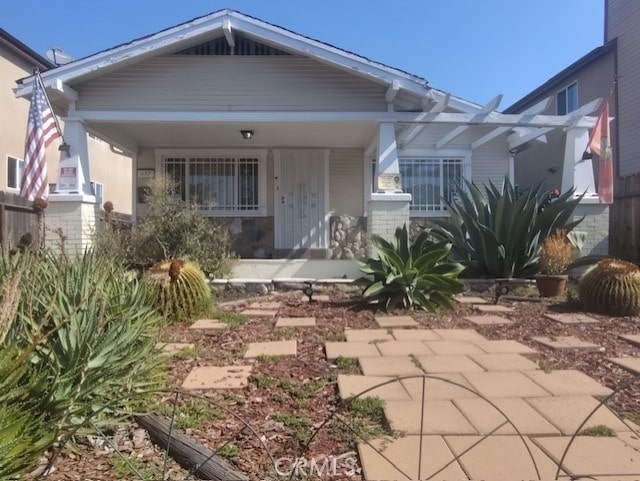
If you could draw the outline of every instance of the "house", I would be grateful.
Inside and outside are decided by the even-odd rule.
[[[590,223],[583,223],[581,229],[600,232],[603,243],[594,250],[603,253],[609,252],[615,256],[638,262],[640,257],[640,138],[637,134],[637,126],[640,121],[640,94],[636,86],[640,83],[640,33],[637,27],[640,23],[640,3],[628,0],[605,0],[605,27],[604,44],[590,52],[505,110],[509,114],[519,113],[544,98],[554,95],[555,101],[544,113],[559,114],[578,108],[599,98],[607,98],[609,102],[611,139],[614,164],[614,203],[607,208],[601,206],[600,221],[591,216]],[[547,137],[547,144],[540,144],[518,154],[515,165],[515,181],[524,187],[540,180],[550,187],[561,185],[563,158],[560,148],[563,141],[560,133],[549,133]],[[592,167],[597,180],[597,163]],[[608,245],[603,234],[609,232]]]
[[[590,52],[554,76],[542,85],[504,110],[506,114],[520,114],[545,99],[551,99],[543,113],[549,115],[566,115],[598,100],[608,98],[614,82],[616,44],[615,40]],[[566,179],[565,169],[569,169],[573,175],[574,165],[565,164],[564,147],[569,133],[557,130],[546,134],[544,141],[534,143],[516,153],[514,164],[514,181],[520,188],[529,188],[541,182],[546,189],[561,189],[566,188],[562,181]],[[586,193],[584,201],[590,203],[590,215],[587,221],[582,223],[578,229],[588,232],[588,243],[587,248],[591,253],[606,254],[609,249],[609,228],[610,206],[599,203],[597,196],[597,162],[579,159],[581,165],[590,171],[573,184],[578,193]],[[617,130],[617,124],[615,120],[610,125],[613,139]],[[611,103],[610,116],[616,117],[615,103]],[[586,213],[583,205],[577,209],[577,213]]]
[[[398,225],[408,222],[423,224],[447,214],[442,198],[451,199],[462,179],[501,184],[506,176],[514,178],[513,152],[522,149],[546,133],[566,129],[582,132],[594,126],[593,106],[587,106],[565,115],[543,115],[544,104],[534,105],[523,114],[499,114],[500,96],[480,106],[430,86],[427,80],[227,8],[50,70],[42,74],[46,87],[66,117],[65,134],[73,155],[79,155],[84,177],[91,175],[86,132],[93,132],[132,156],[135,192],[142,192],[149,178],[163,172],[175,180],[179,197],[197,202],[203,215],[227,222],[242,257],[272,257],[349,258],[364,253],[367,234],[392,235]],[[64,201],[77,203],[77,212],[91,208],[91,192],[87,179],[81,179],[82,192]],[[577,158],[584,151],[585,136],[568,136],[564,148]],[[32,79],[27,77],[16,91],[17,97],[29,96]],[[64,212],[56,207],[63,194],[48,207],[65,223]],[[143,212],[142,195],[134,197],[134,216]]]
[[[4,30],[0,29],[0,123],[2,127],[0,131],[0,192],[20,203],[18,197],[21,186],[27,121],[30,103],[28,98],[16,98],[12,90],[16,87],[16,80],[32,75],[34,69],[38,69],[42,72],[55,68],[55,64],[34,51]],[[94,195],[96,205],[101,207],[103,198],[109,197],[113,202],[117,211],[123,214],[132,214],[131,159],[94,134],[87,133],[86,145],[90,160],[91,172],[88,187]],[[55,185],[59,157],[58,146],[60,142],[53,142],[48,148],[46,154],[49,182]],[[15,244],[27,226],[17,225],[16,218],[12,218],[13,224],[7,227],[7,242]],[[88,226],[79,234],[89,240],[92,227]],[[59,114],[61,111],[56,104],[54,108]],[[64,129],[65,121],[61,119],[61,125]]]

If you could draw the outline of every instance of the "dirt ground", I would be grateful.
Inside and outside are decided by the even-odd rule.
[[[177,416],[197,417],[197,410],[205,412],[204,419],[185,430],[192,438],[214,450],[227,443],[224,449],[233,468],[254,480],[275,479],[278,474],[272,465],[274,460],[301,458],[322,460],[354,451],[356,439],[333,421],[323,424],[333,416],[350,416],[338,401],[336,379],[340,372],[357,373],[357,365],[336,365],[326,360],[323,347],[326,340],[340,340],[345,329],[377,327],[374,321],[375,311],[357,307],[358,294],[331,290],[329,302],[305,302],[299,292],[277,297],[283,303],[278,315],[284,317],[315,317],[318,325],[313,328],[274,328],[275,320],[249,319],[243,325],[207,336],[189,331],[186,325],[169,326],[162,334],[163,341],[196,343],[197,349],[171,359],[169,373],[170,386],[178,387],[194,366],[241,364],[251,363],[253,368],[249,386],[238,391],[202,393],[212,404],[169,393],[161,394],[158,409],[171,416],[175,404]],[[640,318],[616,318],[589,314],[600,321],[594,324],[563,325],[543,317],[548,312],[576,311],[576,307],[565,303],[500,299],[500,303],[513,307],[513,312],[505,314],[514,324],[475,328],[488,339],[512,339],[534,348],[538,353],[529,357],[546,369],[576,369],[587,374],[613,390],[633,379],[632,375],[607,360],[613,357],[640,356],[640,348],[618,338],[618,334],[640,334]],[[66,448],[57,456],[52,473],[45,478],[52,481],[73,480],[159,479],[162,472],[162,450],[151,444],[144,431],[132,422],[105,434],[140,470],[141,477],[129,473],[103,439],[95,435],[77,437],[75,446]],[[245,348],[250,341],[297,339],[299,354],[295,357],[260,358],[252,361],[241,359]],[[474,328],[464,317],[473,313],[470,307],[457,305],[454,310],[436,314],[410,313],[424,328]],[[612,398],[610,407],[628,419],[640,422],[640,380]],[[545,347],[532,339],[537,336],[569,336],[596,343],[601,348],[594,350],[557,351]],[[169,467],[170,479],[186,479],[185,473],[171,461]],[[239,311],[246,306],[240,301],[229,309]],[[306,452],[304,446],[312,433],[316,433]],[[352,479],[360,479],[357,463]]]

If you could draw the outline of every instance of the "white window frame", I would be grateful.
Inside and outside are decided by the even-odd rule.
[[[440,165],[442,166],[442,160],[453,159],[460,159],[462,167],[462,175],[463,179],[472,180],[472,167],[471,160],[472,154],[470,150],[448,149],[444,150],[430,149],[412,149],[398,152],[398,159],[400,164],[405,159],[441,160]],[[414,210],[413,205],[415,196],[413,196],[410,206],[410,217],[448,217],[449,214],[441,200],[439,210],[428,211]],[[442,193],[443,182],[442,173],[442,167],[440,169],[440,185]]]
[[[579,81],[575,80],[556,92],[555,98],[556,102],[556,115],[566,115],[580,107],[579,102],[579,97],[578,82]],[[575,108],[569,110],[569,90],[573,87],[575,87],[576,97],[576,103]],[[565,101],[563,102],[565,103],[564,107],[565,111],[564,113],[560,113],[558,106],[559,98],[558,100],[558,96],[564,92]]]
[[[259,149],[253,149],[249,150],[245,149],[155,149],[156,163],[156,172],[164,173],[164,159],[169,158],[180,158],[182,157],[186,159],[186,166],[185,179],[189,180],[189,158],[258,158],[258,209],[254,210],[231,210],[199,209],[202,215],[208,217],[263,217],[267,215],[267,174],[266,170],[267,150]],[[185,186],[187,193],[190,186]]]
[[[96,200],[96,203],[100,206],[104,205],[103,204],[104,198],[104,184],[99,182],[94,182],[93,180],[90,184]]]
[[[15,192],[20,192],[21,188],[22,179],[24,171],[24,161],[20,157],[9,155],[7,155],[6,160],[6,186],[8,191]],[[9,165],[11,161],[16,161],[15,177],[13,180],[15,184],[15,188],[10,186],[9,171]]]

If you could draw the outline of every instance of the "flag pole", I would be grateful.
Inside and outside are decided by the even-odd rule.
[[[62,140],[62,144],[58,150],[66,153],[67,157],[70,157],[69,146],[65,139],[57,117],[47,95],[45,93],[44,97],[51,112],[52,112],[53,118],[58,134]],[[43,92],[46,92],[44,84],[40,72],[38,68],[34,68],[33,73],[35,77],[34,81],[39,82]]]

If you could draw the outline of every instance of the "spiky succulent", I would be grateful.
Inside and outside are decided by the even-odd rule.
[[[585,308],[592,311],[615,316],[629,316],[640,315],[640,269],[634,263],[612,258],[602,260],[584,274],[579,283],[579,298]]]
[[[151,267],[144,277],[144,281],[149,288],[150,294],[158,309],[166,319],[173,322],[180,321],[186,321],[204,313],[212,306],[213,302],[210,290],[203,274],[198,267],[193,264],[180,259],[162,261]]]

